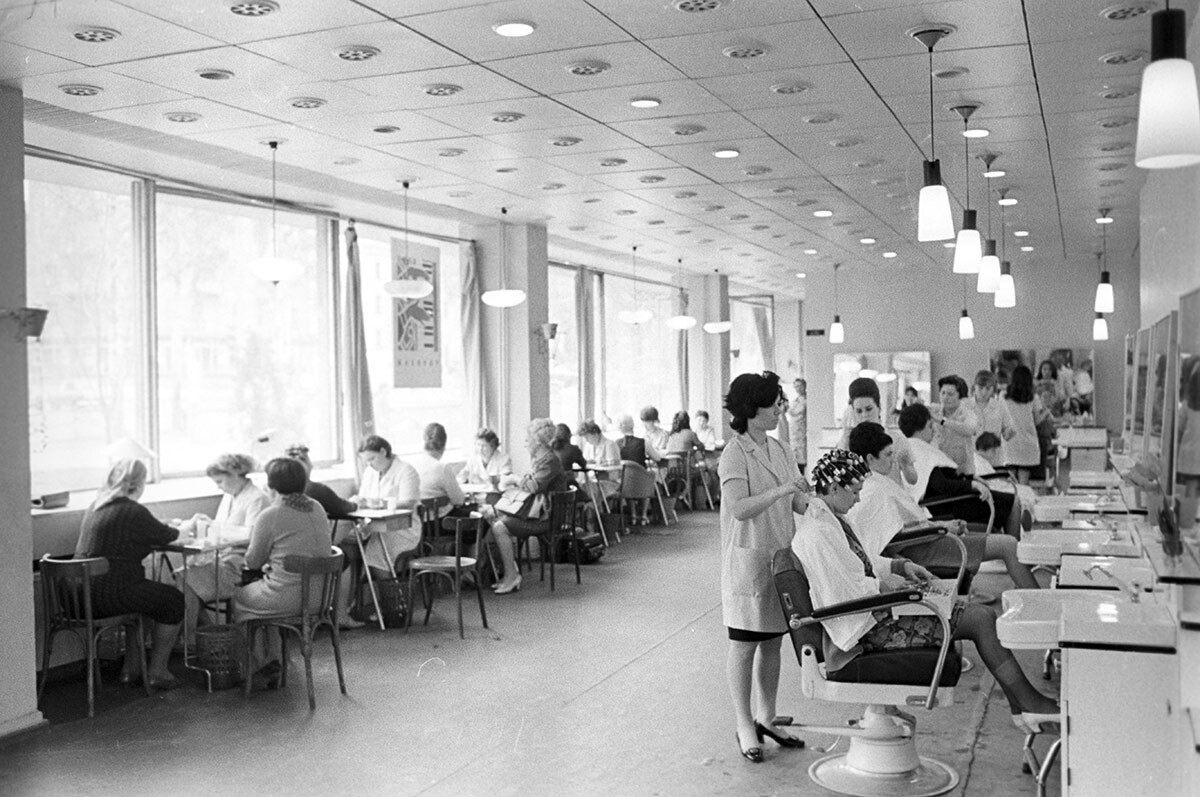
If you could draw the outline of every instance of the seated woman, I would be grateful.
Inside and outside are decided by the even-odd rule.
[[[304,493],[307,497],[317,501],[330,519],[345,517],[357,508],[357,504],[340,496],[331,488],[324,484],[311,481],[311,475],[313,464],[309,456],[309,448],[304,444],[298,443],[290,446],[284,451],[284,456],[296,460],[304,467],[306,478]]]
[[[242,539],[241,544],[213,555],[205,554],[194,558],[188,565],[187,595],[188,608],[186,629],[190,639],[196,623],[206,623],[208,618],[202,611],[202,604],[231,598],[240,582],[249,530],[259,514],[270,505],[270,499],[247,476],[257,465],[248,455],[227,453],[220,456],[206,468],[206,475],[213,480],[223,494],[215,516],[210,522],[222,526],[222,533]],[[202,524],[210,519],[200,514],[193,517],[191,523]]]
[[[301,610],[301,575],[283,570],[285,556],[329,557],[331,551],[328,519],[320,504],[304,495],[307,476],[302,463],[290,458],[275,458],[268,463],[266,469],[268,487],[277,495],[275,503],[262,512],[254,522],[245,559],[246,570],[262,570],[262,577],[239,588],[234,595],[234,613],[238,623],[255,618],[296,616]],[[267,628],[265,644],[261,636],[257,636],[260,643],[252,653],[256,686],[270,686],[281,672],[279,631]]]
[[[588,463],[581,449],[571,442],[572,433],[569,427],[565,424],[555,424],[555,431],[551,447],[563,466],[568,482],[572,484],[577,484],[573,471],[577,470],[582,471],[586,469]]]
[[[812,470],[816,493],[804,515],[797,519],[792,545],[808,576],[813,604],[818,608],[886,592],[906,589],[931,577],[923,567],[904,559],[870,555],[846,516],[858,500],[868,468],[861,458],[847,450],[835,449],[821,457]],[[1029,731],[1044,722],[1059,721],[1059,705],[1033,687],[1010,652],[1002,646],[995,632],[996,614],[989,607],[957,600],[949,619],[953,640],[972,640],[985,664],[1004,692],[1017,727]],[[934,646],[942,644],[942,626],[935,616],[921,615],[894,617],[887,610],[866,614],[855,614],[825,620],[821,623],[826,633],[826,668],[832,673],[863,653],[881,650]]]
[[[617,419],[617,426],[622,436],[617,442],[620,459],[624,461],[631,461],[645,466],[648,458],[648,450],[646,440],[633,436],[634,422],[631,416],[627,414],[622,414]]]
[[[506,594],[520,589],[521,576],[516,565],[513,536],[529,536],[543,532],[546,528],[550,493],[567,489],[569,485],[561,463],[550,447],[556,428],[549,418],[534,419],[528,426],[526,443],[531,460],[530,471],[521,478],[516,487],[532,495],[525,505],[530,508],[539,494],[545,499],[543,512],[534,517],[527,509],[524,515],[495,512],[491,528],[491,535],[499,549],[504,571],[503,578],[493,588],[497,594]]]
[[[860,377],[851,381],[848,388],[849,398],[849,405],[843,418],[843,432],[836,447],[849,451],[849,436],[853,428],[861,423],[868,422],[883,424],[881,417],[881,397],[878,385],[874,379]],[[894,439],[893,470],[889,477],[899,485],[911,485],[918,480],[907,438]]]
[[[686,411],[681,410],[673,416],[671,430],[668,436],[665,454],[694,454],[693,461],[703,461],[703,455],[706,449],[690,426],[690,417]]]
[[[602,465],[617,465],[622,457],[617,443],[604,436],[600,427],[594,420],[589,419],[582,422],[577,432],[582,440],[582,452],[585,459],[589,464]]]
[[[704,410],[699,410],[695,413],[697,425],[695,431],[699,442],[704,446],[706,451],[710,451],[715,450],[718,444],[717,431],[710,423],[710,416],[708,412]]]
[[[666,451],[668,432],[659,425],[659,413],[656,407],[649,405],[641,410],[640,416],[643,426],[647,455],[650,460],[657,462],[662,459]]]
[[[490,484],[499,489],[503,489],[515,482],[515,478],[510,457],[500,451],[500,441],[496,433],[487,427],[477,431],[475,442],[475,453],[469,457],[463,470],[459,473],[458,480],[465,484]]]
[[[869,554],[879,554],[895,535],[906,528],[927,523],[933,517],[929,510],[921,506],[899,485],[887,477],[892,470],[893,441],[880,424],[865,422],[855,427],[850,436],[850,451],[863,458],[873,477],[865,479],[859,501],[846,515],[858,532]],[[1029,568],[1020,562],[1017,555],[1017,538],[1008,535],[966,532],[964,521],[954,521],[967,551],[967,571],[974,574],[982,561],[1003,561],[1016,587],[1023,589],[1037,589],[1039,585]],[[962,556],[958,548],[949,539],[904,548],[904,556],[926,567],[957,567]]]
[[[421,500],[446,498],[450,503],[438,509],[438,518],[444,517],[462,508],[466,501],[466,497],[453,473],[447,464],[442,461],[448,438],[445,428],[442,424],[434,422],[427,425],[423,432],[424,441],[423,452],[412,459],[412,463],[419,477],[419,495]]]
[[[419,476],[413,466],[396,457],[389,442],[379,435],[369,435],[361,442],[358,451],[365,465],[358,491],[352,499],[360,506],[371,508],[383,508],[389,500],[394,500],[396,508],[413,510],[418,503],[420,490]],[[398,557],[414,551],[419,541],[419,524],[414,524],[407,529],[373,532],[365,544],[365,564],[373,569],[380,578],[390,575]]]
[[[140,460],[126,459],[117,462],[111,469],[94,502],[85,514],[75,552],[75,558],[105,557],[109,563],[109,571],[92,582],[93,611],[100,617],[136,612],[153,621],[153,645],[146,675],[150,686],[159,689],[171,689],[182,684],[168,670],[168,659],[184,618],[185,602],[182,593],[174,587],[146,579],[143,560],[154,547],[170,543],[178,537],[179,531],[157,520],[138,500],[144,491],[147,475],[146,465]],[[128,684],[142,679],[136,645],[128,644],[119,681]]]
[[[958,518],[967,522],[986,524],[991,513],[985,501],[991,497],[995,511],[994,530],[1001,528],[1016,539],[1020,536],[1020,504],[1015,495],[992,491],[982,480],[960,473],[953,460],[932,444],[935,423],[927,407],[919,404],[907,407],[901,412],[899,423],[902,433],[907,437],[918,478],[915,484],[908,487],[911,496],[918,502],[955,498],[962,499],[937,507],[934,516]]]

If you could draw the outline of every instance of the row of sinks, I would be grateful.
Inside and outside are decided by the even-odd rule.
[[[1104,521],[1073,521],[1061,528],[1028,531],[1018,546],[1019,559],[1028,564],[1060,565],[1058,590],[1008,590],[1003,595],[1003,612],[997,621],[998,638],[1008,648],[1052,649],[1068,644],[1133,649],[1166,649],[1175,647],[1176,624],[1162,592],[1148,591],[1155,583],[1154,571],[1142,556],[1141,543],[1131,525]]]

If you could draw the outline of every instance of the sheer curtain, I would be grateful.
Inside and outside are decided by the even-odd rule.
[[[351,445],[352,451],[356,451],[360,440],[375,431],[374,412],[365,338],[361,284],[361,268],[357,233],[354,220],[350,220],[345,231],[347,254],[347,267],[345,275],[343,318],[343,361],[345,365],[345,388],[349,406],[349,423],[352,436]],[[358,471],[358,456],[353,456]]]
[[[487,393],[484,386],[484,375],[482,359],[480,288],[475,245],[474,241],[466,241],[460,244],[462,295],[461,301],[464,366],[467,387],[469,411],[474,413],[472,417],[476,429],[484,427],[491,416]]]

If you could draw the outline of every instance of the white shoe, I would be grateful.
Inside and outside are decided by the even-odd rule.
[[[510,582],[497,584],[493,590],[495,594],[507,594],[515,591],[519,591],[522,580],[522,575],[518,575]]]

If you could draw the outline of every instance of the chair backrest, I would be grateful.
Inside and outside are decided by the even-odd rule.
[[[431,540],[438,536],[439,524],[439,509],[451,505],[448,497],[443,496],[435,498],[421,499],[416,508],[418,518],[421,525],[421,539],[418,545],[418,551],[422,550],[427,540]]]
[[[305,556],[293,554],[284,557],[283,566],[285,571],[301,575],[301,604],[303,614],[318,614],[321,619],[330,619],[333,607],[336,602],[338,584],[341,575],[344,555],[339,547],[331,545],[331,554],[327,556]],[[312,581],[314,577],[320,578],[319,591],[314,591]]]
[[[549,523],[552,530],[569,533],[574,525],[574,509],[577,491],[574,487],[568,490],[550,493],[550,504]]]
[[[94,578],[109,572],[109,561],[102,557],[79,559],[55,559],[46,553],[39,562],[46,621],[60,622],[90,622],[93,616],[91,594],[91,583]]]
[[[803,647],[810,646],[815,650],[818,660],[823,659],[823,629],[819,623],[801,625],[799,621],[809,618],[813,615],[813,606],[809,588],[809,581],[802,564],[791,548],[782,548],[775,553],[772,564],[773,577],[783,613],[788,620],[789,632],[797,657],[801,659]]]
[[[691,480],[691,460],[689,454],[674,453],[668,454],[665,458],[666,467],[665,482],[671,494],[686,493]]]
[[[456,558],[461,557],[462,551],[469,546],[478,546],[485,526],[483,519],[479,517],[466,517],[448,516],[441,520],[440,527],[441,531],[452,533],[454,538],[454,554]],[[473,529],[474,534],[467,534]]]
[[[621,498],[638,499],[646,499],[655,496],[656,483],[654,477],[642,464],[623,459],[619,492]]]

